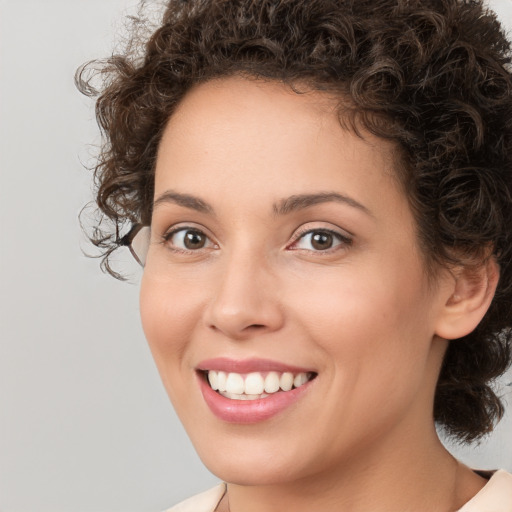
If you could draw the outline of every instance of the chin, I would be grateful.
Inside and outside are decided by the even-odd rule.
[[[290,464],[286,464],[282,465],[275,461],[272,456],[257,459],[244,457],[234,452],[232,455],[227,454],[219,460],[210,460],[202,457],[203,462],[209,471],[225,482],[243,486],[256,486],[282,484],[293,481],[299,478],[300,476],[290,471]]]
[[[209,436],[197,438],[190,436],[200,458],[208,470],[223,481],[234,484],[250,486],[284,484],[293,482],[309,476],[320,470],[326,462],[326,458],[318,457],[313,452],[313,445],[305,449],[305,441],[303,437],[279,434],[279,429],[268,424],[262,433],[260,429],[255,429],[252,434],[233,431],[226,435],[215,435],[211,430]]]

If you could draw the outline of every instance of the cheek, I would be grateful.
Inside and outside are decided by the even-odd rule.
[[[168,373],[167,369],[183,363],[183,356],[192,332],[198,324],[197,313],[198,309],[197,305],[198,299],[192,290],[186,291],[176,283],[162,281],[154,278],[148,274],[144,274],[142,279],[140,293],[140,309],[142,324],[145,335],[162,378]]]
[[[307,294],[293,293],[297,310],[295,317],[301,319],[311,336],[331,358],[332,364],[342,366],[345,374],[348,370],[352,376],[358,373],[373,373],[392,378],[398,368],[403,372],[415,362],[425,361],[433,334],[429,317],[429,304],[425,294],[423,278],[416,269],[406,267],[402,270],[388,265],[385,273],[382,266],[375,265],[376,272],[340,272],[329,279],[313,279],[306,284]],[[351,362],[347,371],[346,361]]]

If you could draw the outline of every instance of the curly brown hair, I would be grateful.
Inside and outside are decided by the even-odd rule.
[[[357,132],[359,126],[381,137],[395,141],[401,157],[397,172],[407,194],[417,223],[419,241],[430,269],[481,260],[491,249],[500,266],[501,276],[492,306],[474,332],[449,344],[436,390],[433,418],[450,434],[467,443],[489,432],[503,413],[503,405],[491,386],[494,379],[505,372],[511,361],[512,274],[512,108],[511,48],[495,15],[478,2],[470,0],[170,0],[160,25],[142,46],[142,53],[132,50],[100,62],[88,63],[77,72],[77,85],[85,95],[97,95],[96,116],[104,137],[95,172],[98,209],[111,224],[111,230],[97,226],[90,238],[103,251],[103,268],[119,277],[109,264],[109,256],[120,244],[121,236],[132,223],[151,224],[155,160],[162,131],[175,108],[192,86],[213,78],[237,75],[279,81],[294,87],[300,84],[338,95],[345,107],[339,119]],[[101,91],[93,89],[90,80],[99,74],[104,79]]]

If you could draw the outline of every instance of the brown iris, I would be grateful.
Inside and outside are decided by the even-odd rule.
[[[191,250],[203,248],[206,244],[207,238],[204,234],[198,231],[189,230],[185,234],[183,243],[186,248]]]
[[[333,239],[334,241],[333,235],[327,232],[314,232],[311,237],[311,244],[315,249],[320,250],[325,250],[331,248],[333,244]]]

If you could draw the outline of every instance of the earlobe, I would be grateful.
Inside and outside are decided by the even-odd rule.
[[[499,278],[499,266],[494,256],[490,256],[480,266],[462,267],[452,273],[451,292],[444,304],[437,323],[436,334],[442,338],[450,340],[460,338],[472,332],[480,322],[489,308],[495,293]]]

